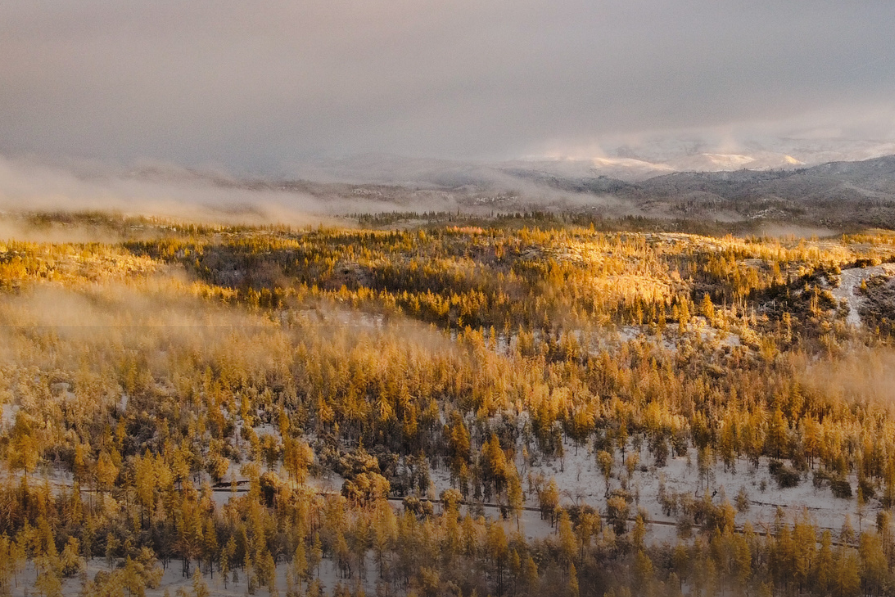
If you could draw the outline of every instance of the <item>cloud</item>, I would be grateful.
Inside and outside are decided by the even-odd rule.
[[[103,231],[90,228],[65,226],[58,229],[30,225],[21,215],[39,212],[65,213],[99,211],[212,224],[347,225],[344,216],[364,213],[440,211],[444,212],[489,213],[503,206],[489,202],[498,197],[511,200],[510,212],[526,206],[547,207],[598,207],[617,216],[640,213],[615,197],[555,189],[545,184],[507,173],[499,167],[461,162],[368,156],[364,159],[326,162],[297,172],[303,178],[322,182],[287,181],[283,182],[236,178],[220,170],[194,170],[159,162],[137,162],[128,168],[98,161],[62,160],[56,163],[41,160],[0,156],[0,227],[0,238],[77,242],[102,238]]]
[[[769,137],[823,133],[824,138],[895,138],[895,63],[888,59],[895,49],[889,25],[895,21],[895,4],[888,2],[841,3],[830,0],[784,2],[649,1],[437,0],[421,3],[408,0],[263,0],[253,3],[230,0],[197,0],[186,5],[167,0],[150,3],[38,0],[3,4],[0,15],[0,150],[4,153],[87,157],[128,162],[145,157],[192,165],[218,164],[230,170],[275,172],[313,156],[379,152],[424,156],[499,159],[588,146],[613,147],[657,134],[693,135],[742,143],[756,130]]]
[[[82,164],[80,168],[53,166],[31,160],[0,158],[0,210],[16,212],[79,212],[95,210],[112,210],[128,215],[144,215],[180,219],[197,222],[236,223],[265,223],[274,221],[292,225],[320,224],[331,211],[322,200],[300,193],[289,193],[268,189],[254,190],[223,180],[157,164],[150,170],[142,169],[133,175],[99,163]]]
[[[129,216],[150,216],[197,223],[220,224],[280,224],[294,226],[347,224],[341,217],[348,214],[440,209],[453,209],[457,205],[437,194],[419,196],[411,191],[384,194],[373,192],[354,193],[350,186],[335,184],[312,184],[313,193],[284,183],[269,183],[255,179],[241,180],[216,170],[190,170],[166,163],[142,161],[127,167],[96,161],[83,162],[65,161],[50,163],[42,160],[0,157],[0,211],[7,212],[0,222],[0,238],[13,237],[37,240],[77,242],[83,238],[96,240],[97,230],[78,230],[65,227],[61,230],[35,228],[20,221],[21,214],[44,212],[70,213],[95,211],[116,212]]]

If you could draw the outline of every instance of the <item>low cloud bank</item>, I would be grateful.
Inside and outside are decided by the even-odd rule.
[[[293,226],[336,224],[342,215],[371,213],[445,211],[483,212],[525,209],[599,208],[615,215],[629,215],[633,210],[613,196],[559,189],[489,166],[447,162],[404,161],[365,163],[346,162],[331,170],[316,168],[295,172],[295,181],[242,180],[215,170],[197,171],[160,163],[139,163],[129,168],[94,162],[52,164],[34,159],[0,157],[0,210],[7,213],[112,211],[127,216],[151,216],[181,221],[216,224],[281,224]],[[10,236],[3,227],[0,223],[0,236]],[[356,178],[347,177],[345,173],[356,172]]]
[[[288,192],[266,188],[247,188],[224,176],[193,172],[164,165],[145,165],[129,171],[97,164],[79,164],[70,166],[50,165],[26,159],[12,159],[0,157],[0,209],[9,212],[57,212],[114,211],[133,216],[152,216],[204,223],[258,224],[276,222],[296,226],[321,223],[334,213],[333,206],[319,198],[298,192]]]

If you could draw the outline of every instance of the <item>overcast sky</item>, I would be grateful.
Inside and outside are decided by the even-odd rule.
[[[617,0],[206,0],[141,2],[108,0],[14,0],[0,3],[0,154],[84,158],[128,163],[145,158],[187,165],[212,165],[240,172],[273,172],[314,157],[379,152],[414,156],[489,159],[562,155],[585,157],[654,138],[709,138],[717,148],[734,150],[746,140],[786,137],[895,141],[895,1]]]

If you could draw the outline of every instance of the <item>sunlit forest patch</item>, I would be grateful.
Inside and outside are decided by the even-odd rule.
[[[0,594],[81,594],[490,595],[883,594],[895,588],[895,547],[890,511],[895,503],[895,425],[892,408],[895,360],[885,301],[877,300],[872,314],[833,294],[848,272],[895,261],[892,236],[877,232],[820,240],[609,231],[543,219],[419,225],[407,230],[198,226],[109,217],[114,236],[97,243],[5,241],[0,249],[0,455]],[[870,293],[892,280],[883,267],[877,275],[854,291]]]

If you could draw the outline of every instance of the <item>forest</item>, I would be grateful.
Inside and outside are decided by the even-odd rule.
[[[98,240],[2,240],[0,256],[0,595],[383,597],[579,597],[793,595],[895,595],[895,232],[871,229],[822,238],[764,237],[711,230],[657,229],[642,221],[605,222],[528,213],[471,219],[431,213],[359,218],[338,227],[220,226],[97,213],[31,215],[33,230],[87,229]]]

